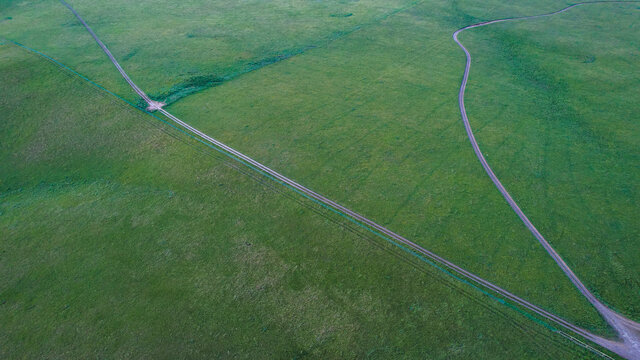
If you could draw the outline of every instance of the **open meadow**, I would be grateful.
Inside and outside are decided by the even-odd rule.
[[[0,1],[0,324],[0,358],[75,358],[98,357],[153,358],[416,358],[549,359],[597,358],[596,354],[567,339],[549,323],[410,254],[331,211],[248,168],[172,125],[168,119],[140,111],[145,107],[77,19],[59,1]],[[490,19],[546,13],[571,4],[563,1],[283,1],[119,1],[70,0],[140,87],[178,118],[305,186],[365,216],[495,284],[597,335],[614,338],[615,333],[567,278],[500,195],[474,155],[459,114],[458,95],[465,55],[450,36],[460,27]],[[598,299],[632,320],[640,321],[640,222],[637,215],[640,202],[639,104],[640,72],[640,3],[584,5],[550,18],[497,24],[467,31],[460,37],[474,57],[466,98],[467,112],[478,142],[493,169],[526,214]]]

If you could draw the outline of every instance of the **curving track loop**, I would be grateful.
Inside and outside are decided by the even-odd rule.
[[[481,151],[471,128],[464,103],[464,97],[471,66],[471,55],[458,38],[459,34],[470,29],[508,21],[527,20],[551,16],[565,12],[578,6],[590,4],[619,3],[635,3],[639,1],[595,1],[577,3],[551,13],[521,17],[500,19],[474,24],[457,30],[453,35],[454,41],[459,45],[466,55],[466,65],[459,93],[459,107],[467,134],[477,158],[492,181],[514,211],[576,287],[599,312],[605,319],[619,334],[628,351],[619,354],[635,360],[640,358],[640,324],[628,319],[608,308],[591,293],[555,250],[523,212],[492,170]]]

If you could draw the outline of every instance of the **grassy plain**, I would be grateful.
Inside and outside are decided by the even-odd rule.
[[[0,244],[0,358],[78,358],[111,357],[142,358],[259,358],[451,358],[568,358],[592,356],[543,327],[479,293],[406,256],[400,256],[378,241],[358,237],[303,205],[230,168],[187,137],[44,60],[11,44],[0,46],[0,104],[6,116],[0,127],[0,231],[3,235]]]
[[[140,86],[152,95],[179,100],[168,109],[191,124],[308,186],[360,212],[486,278],[589,329],[607,334],[606,326],[523,227],[483,173],[468,144],[457,110],[457,91],[465,58],[450,37],[458,27],[482,20],[552,11],[567,5],[562,1],[488,2],[331,1],[213,2],[189,1],[178,5],[122,1],[118,2],[72,1]],[[597,151],[585,146],[576,149],[581,171],[540,200],[541,189],[557,186],[562,163],[544,162],[545,181],[517,160],[511,146],[500,146],[499,139],[515,139],[518,150],[540,159],[546,150],[561,154],[580,140],[567,138],[572,126],[544,134],[560,137],[562,141],[542,148],[525,133],[541,123],[537,106],[523,93],[541,81],[528,75],[532,66],[555,67],[537,96],[556,105],[558,93],[568,100],[574,89],[599,100],[582,77],[586,69],[573,67],[571,76],[583,81],[559,92],[563,67],[548,54],[574,51],[578,47],[565,39],[553,44],[553,51],[535,50],[537,45],[573,28],[585,17],[597,14],[602,21],[634,8],[628,5],[623,11],[583,13],[553,27],[511,24],[462,36],[475,58],[468,100],[472,124],[480,125],[479,141],[510,190],[588,285],[616,308],[638,318],[637,261],[630,257],[637,240],[632,214],[638,203],[634,197],[605,197],[606,189],[629,180],[629,193],[638,194],[632,171],[609,179],[592,198],[584,193],[595,177],[588,159]],[[341,249],[345,235],[319,219],[317,227],[300,234],[295,230],[315,216],[272,194],[273,207],[255,203],[255,190],[244,190],[242,176],[226,175],[214,189],[201,154],[182,161],[184,150],[161,133],[145,143],[147,154],[130,144],[128,156],[114,156],[114,145],[124,138],[103,129],[76,155],[52,165],[25,162],[23,172],[12,171],[16,163],[2,162],[3,190],[33,187],[34,194],[9,193],[19,202],[44,196],[36,185],[46,172],[60,175],[49,183],[64,184],[62,175],[71,171],[76,182],[91,179],[83,189],[64,185],[46,200],[52,209],[79,194],[96,209],[96,218],[81,228],[81,209],[63,219],[76,222],[67,230],[81,230],[74,241],[112,241],[116,233],[128,242],[147,237],[153,227],[180,229],[165,237],[175,252],[191,244],[187,229],[220,240],[253,233],[264,245],[278,243],[276,253],[317,276],[332,267],[302,250],[287,249],[283,243],[312,241],[348,264],[363,248]],[[126,84],[71,14],[54,0],[1,4],[9,19],[0,23],[0,34],[45,52],[135,102]],[[379,334],[395,349],[418,349],[410,357],[431,346],[435,357],[448,355],[443,339],[417,346],[419,337],[443,331],[446,324],[434,324],[461,309],[451,294],[451,309],[420,325],[422,333],[400,335],[392,320]],[[51,115],[71,107],[102,124],[105,111],[92,108],[94,98],[44,95],[50,98]],[[619,35],[615,48],[627,50],[633,43],[634,27],[620,31],[609,23],[594,40],[587,25],[579,33],[583,42],[595,42]],[[164,208],[137,230],[113,217],[112,234],[96,235],[113,207],[132,219],[157,207]],[[9,107],[16,109],[11,126],[39,126],[32,119],[44,100],[19,98]],[[385,307],[424,290],[409,278],[394,286],[395,294],[369,293]],[[599,172],[609,171],[606,160],[624,150],[626,166],[634,166],[634,130],[613,136],[631,144],[618,152],[600,152]],[[295,323],[277,310],[278,290],[257,310],[249,304],[244,311],[253,314],[278,313],[282,330]],[[361,342],[354,354],[364,354],[369,340],[364,337],[319,347],[331,353]],[[236,228],[211,199],[217,199],[237,218],[251,217],[253,224]],[[388,261],[370,258],[360,265],[361,274],[383,272]],[[148,248],[127,249],[101,261],[101,272],[120,255],[131,252],[131,263]],[[21,131],[6,138],[6,155],[27,139]],[[601,236],[584,237],[588,230],[606,234],[619,222],[616,240],[601,242]],[[168,200],[148,189],[186,192],[186,199]],[[395,310],[383,310],[370,325],[377,330]],[[255,338],[237,331],[229,335],[243,347]],[[349,277],[318,280],[324,292]],[[63,220],[42,221],[38,239]],[[487,331],[501,331],[489,316],[478,321]],[[558,195],[559,191],[584,194],[582,204]],[[590,227],[586,228],[577,219],[584,207],[589,207]],[[199,261],[205,267],[233,253],[227,252]],[[516,341],[509,358],[522,357],[513,351],[535,351]],[[29,232],[34,225],[28,223],[10,233],[17,237]],[[369,330],[368,324],[342,321],[342,335],[350,325]],[[260,214],[277,214],[282,207],[292,207],[288,216],[264,217]],[[360,282],[355,274],[347,293],[357,292]],[[605,64],[596,73],[616,71],[618,64]],[[158,302],[183,305],[181,299],[161,297]],[[188,267],[173,285],[193,276]],[[228,328],[248,326],[240,316]],[[521,104],[527,105],[528,115],[515,114]],[[157,288],[168,279],[154,273]],[[216,328],[211,324],[201,324],[203,334]],[[243,275],[256,276],[265,270],[255,268]],[[128,264],[131,273],[148,264]],[[142,332],[141,312],[132,310]],[[118,123],[129,134],[132,121]],[[150,350],[158,339],[147,333]],[[485,338],[467,341],[481,348]],[[24,92],[43,91],[35,83]],[[224,297],[233,291],[226,288],[215,295]],[[142,187],[120,188],[122,181]],[[524,123],[522,127],[511,126],[516,117]],[[280,342],[272,348],[293,350]],[[513,82],[499,87],[505,75]],[[161,331],[164,325],[153,326],[146,331]],[[69,130],[56,139],[77,135]],[[60,252],[73,246],[57,243]],[[620,100],[612,94],[605,103]],[[264,230],[282,231],[278,237]],[[160,314],[146,314],[161,322]],[[635,14],[625,23],[632,27]],[[501,111],[506,102],[513,110]],[[491,126],[500,133],[492,138]],[[189,180],[189,173],[203,180]],[[595,252],[605,247],[606,256]]]

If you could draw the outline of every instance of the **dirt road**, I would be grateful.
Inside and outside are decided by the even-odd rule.
[[[595,2],[584,2],[575,4],[554,12],[540,15],[501,19],[484,22],[465,27],[454,32],[453,39],[462,49],[466,56],[466,64],[459,92],[459,107],[466,131],[475,153],[482,166],[497,188],[511,207],[527,227],[576,287],[600,313],[605,319],[619,334],[625,347],[616,352],[630,359],[640,359],[640,324],[636,323],[609,309],[591,293],[537,229],[523,212],[492,170],[481,151],[471,128],[464,103],[464,97],[471,66],[471,56],[469,52],[460,41],[458,37],[461,32],[475,28],[503,22],[529,20],[557,15],[581,5],[594,4],[614,3],[637,2],[635,1],[597,1]]]

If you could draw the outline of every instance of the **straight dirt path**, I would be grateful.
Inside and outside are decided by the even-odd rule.
[[[200,131],[181,120],[162,108],[161,104],[149,98],[129,77],[106,46],[73,7],[64,1],[59,1],[72,12],[104,51],[110,60],[136,93],[147,102],[150,110],[157,110],[168,118],[202,139],[225,151],[237,160],[282,184],[290,187],[295,191],[336,211],[346,215],[368,227],[378,235],[404,245],[419,254],[446,267],[453,273],[497,293],[519,305],[556,324],[629,359],[640,360],[640,350],[634,355],[627,342],[615,342],[593,334],[535,305],[466,270],[363,216],[305,187],[234,149]],[[454,34],[454,38],[467,54],[467,66],[461,90],[461,110],[466,118],[463,101],[464,87],[468,78],[468,71],[470,67],[470,56],[468,52],[457,40],[457,34],[463,30],[484,25],[477,24],[459,30]],[[494,20],[494,22],[511,20],[515,19]],[[570,7],[555,13],[568,10]],[[628,322],[635,324],[629,320],[622,318]],[[481,23],[487,25],[493,22]],[[468,119],[464,122],[468,124]]]

